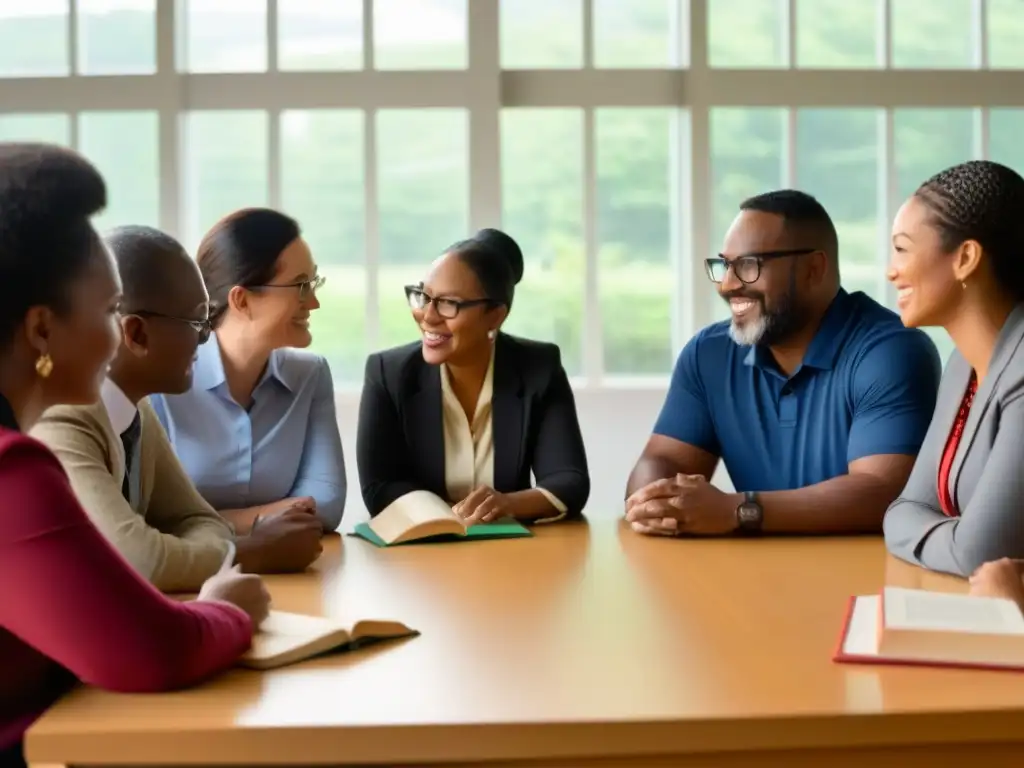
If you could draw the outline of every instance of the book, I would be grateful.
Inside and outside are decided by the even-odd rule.
[[[851,597],[833,661],[844,663],[869,663],[959,667],[983,669],[1008,669],[1024,671],[1024,615],[1018,605],[1010,599],[964,595],[894,587],[885,587],[881,594]]]
[[[253,636],[251,647],[239,660],[240,665],[251,668],[265,670],[289,665],[329,652],[339,652],[352,650],[386,640],[415,636],[420,633],[397,621],[361,620],[348,627],[327,618],[272,610]]]
[[[533,535],[527,528],[514,519],[504,519],[492,522],[476,524],[468,527],[443,499],[427,491],[413,491],[399,498],[378,515],[367,523],[358,523],[351,535],[360,537],[379,547],[384,547],[415,542],[529,537]]]

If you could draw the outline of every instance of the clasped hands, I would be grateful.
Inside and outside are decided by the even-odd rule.
[[[655,481],[639,489],[626,499],[626,518],[634,531],[649,535],[675,536],[682,535],[720,535],[735,531],[737,527],[736,509],[739,503],[734,496],[724,492],[714,486],[701,475],[678,474],[674,477]]]
[[[463,522],[467,527],[479,523],[491,522],[507,516],[515,516],[514,502],[510,495],[497,492],[492,488],[483,485],[476,488],[464,499],[453,506],[452,510]]]

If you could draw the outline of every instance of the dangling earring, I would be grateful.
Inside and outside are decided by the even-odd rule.
[[[489,339],[493,341],[495,339],[496,335],[496,331],[492,329],[492,330],[488,331],[487,335]]]
[[[51,374],[54,366],[53,360],[47,352],[38,357],[35,363],[35,369],[38,376],[44,379],[48,378]]]

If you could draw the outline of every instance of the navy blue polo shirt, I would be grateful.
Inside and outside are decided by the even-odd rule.
[[[737,491],[795,490],[848,473],[848,463],[874,454],[918,454],[933,414],[941,372],[940,357],[931,339],[920,330],[905,328],[898,316],[866,295],[840,290],[824,317],[798,369],[788,378],[777,366],[768,348],[738,345],[729,335],[729,320],[711,325],[692,338],[678,356],[667,397],[653,432],[696,446],[723,459]]]

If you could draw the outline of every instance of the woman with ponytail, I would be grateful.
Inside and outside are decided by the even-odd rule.
[[[213,335],[199,350],[191,390],[183,395],[156,395],[151,400],[185,469],[204,498],[243,534],[257,521],[281,514],[313,513],[318,516],[325,529],[334,530],[340,522],[346,495],[346,478],[330,368],[323,357],[303,350],[311,344],[310,314],[320,307],[316,292],[324,283],[296,221],[272,209],[252,208],[231,213],[212,227],[199,246],[197,259],[210,299]]]

